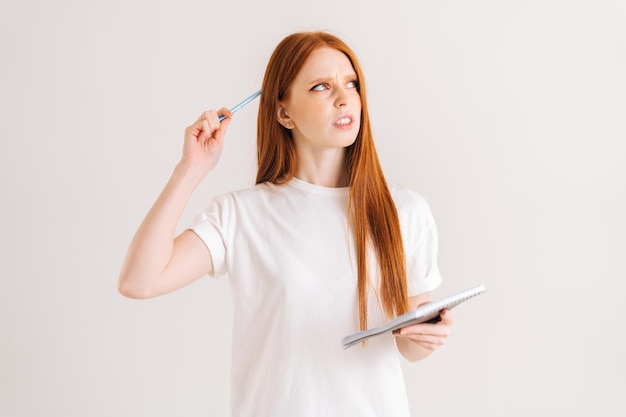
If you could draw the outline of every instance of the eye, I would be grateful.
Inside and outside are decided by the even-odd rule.
[[[347,83],[347,88],[358,88],[358,81],[356,80],[352,80]]]
[[[314,86],[309,90],[311,91],[323,91],[328,89],[328,88],[327,84],[321,83],[323,84],[318,84]]]

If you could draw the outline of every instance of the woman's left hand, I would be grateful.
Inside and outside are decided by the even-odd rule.
[[[453,318],[451,312],[445,309],[440,312],[441,321],[434,323],[424,323],[405,327],[394,332],[394,334],[397,338],[411,341],[428,351],[432,351],[445,344],[450,333],[451,327],[453,323]]]

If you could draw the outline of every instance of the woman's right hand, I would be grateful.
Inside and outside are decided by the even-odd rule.
[[[181,163],[190,168],[200,168],[205,174],[212,170],[218,163],[223,147],[224,137],[231,120],[232,113],[225,107],[217,111],[214,110],[204,111],[196,121],[185,129],[185,135],[183,149],[183,153]],[[220,123],[219,116],[226,116]]]
[[[181,162],[177,165],[163,190],[139,227],[129,247],[118,281],[119,292],[130,298],[150,298],[173,291],[190,283],[212,269],[212,259],[205,245],[196,234],[188,230],[175,237],[176,227],[183,211],[193,192],[201,180],[218,163],[223,147],[224,136],[231,119],[232,113],[224,108],[217,111],[206,111],[190,126],[186,128]],[[219,115],[227,116],[220,124]]]

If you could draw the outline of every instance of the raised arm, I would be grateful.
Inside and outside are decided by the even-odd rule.
[[[201,239],[190,231],[185,231],[175,237],[176,226],[192,194],[203,179],[218,163],[223,147],[224,136],[231,120],[231,114],[228,109],[223,108],[218,111],[206,111],[190,126],[185,129],[185,133],[182,157],[163,190],[137,230],[130,244],[118,281],[118,290],[122,295],[132,298],[149,298],[164,294],[186,286],[208,272],[212,270],[211,256]],[[219,115],[229,116],[220,123]]]

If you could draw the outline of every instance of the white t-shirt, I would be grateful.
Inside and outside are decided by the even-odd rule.
[[[231,282],[234,304],[234,324],[232,346],[231,410],[233,416],[241,417],[400,416],[409,416],[407,396],[394,337],[388,334],[370,339],[365,347],[358,345],[345,350],[341,347],[341,338],[359,330],[356,261],[354,240],[348,226],[348,204],[349,188],[324,188],[295,179],[281,186],[267,183],[216,197],[194,222],[192,229],[205,243],[213,259],[214,270],[209,274],[216,277],[228,272]],[[404,240],[410,296],[434,290],[442,281],[437,264],[437,234],[435,224],[426,200],[415,192],[393,184],[389,184],[398,211]],[[376,268],[368,267],[374,282],[370,287],[368,328],[385,323],[375,294],[377,287]]]

